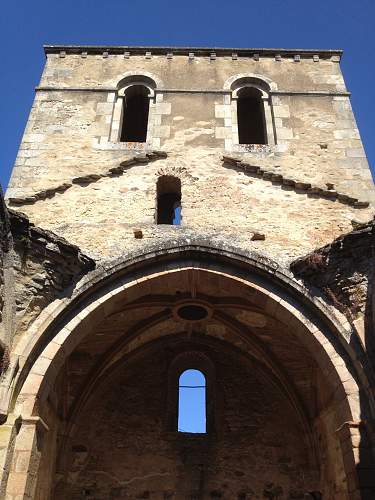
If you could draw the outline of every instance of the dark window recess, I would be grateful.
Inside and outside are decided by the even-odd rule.
[[[0,376],[4,370],[5,373],[6,368],[7,368],[5,360],[5,351],[1,345],[0,346]]]
[[[257,89],[252,87],[246,87],[239,91],[237,103],[237,118],[238,124],[239,144],[267,144],[264,109],[261,92]]]
[[[128,88],[125,93],[123,103],[123,111],[122,126],[120,140],[122,142],[146,142],[149,110],[149,91],[145,86],[139,85],[135,85]]]
[[[177,313],[179,317],[185,320],[192,321],[199,321],[204,319],[208,316],[208,312],[207,311],[204,307],[197,305],[193,304],[189,304],[181,307],[178,309]]]
[[[164,176],[159,179],[157,185],[157,224],[181,225],[181,183],[179,179],[171,176]]]

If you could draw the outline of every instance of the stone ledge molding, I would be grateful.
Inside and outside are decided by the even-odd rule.
[[[300,91],[296,90],[284,90],[269,90],[269,96],[299,96],[322,97],[350,97],[352,92],[344,91],[308,90]],[[116,87],[74,87],[62,86],[64,87],[56,86],[39,86],[34,88],[36,92],[41,91],[52,91],[59,92],[63,91],[72,92],[102,92],[106,93],[113,92],[117,92],[118,88]],[[155,94],[166,93],[214,94],[221,95],[230,95],[232,91],[223,89],[211,89],[165,88],[162,87],[154,89]]]
[[[94,183],[103,178],[123,175],[129,167],[137,165],[148,164],[149,162],[159,160],[167,157],[167,153],[159,151],[153,151],[142,155],[137,155],[121,162],[118,167],[113,167],[101,174],[88,174],[73,178],[68,182],[63,183],[55,187],[36,192],[32,196],[12,198],[12,197],[8,199],[8,203],[12,205],[22,205],[33,204],[40,200],[50,199],[59,193],[63,193],[74,185],[85,186]]]
[[[240,159],[227,156],[223,156],[222,160],[224,166],[231,168],[239,169],[250,175],[272,183],[286,187],[298,194],[308,195],[334,202],[338,201],[338,202],[360,209],[369,207],[370,203],[337,191],[317,186],[305,181],[301,181],[297,179],[293,179],[275,171],[276,170],[267,170],[262,167],[253,165],[245,162]]]
[[[181,55],[189,56],[192,52],[195,56],[201,56],[209,58],[212,53],[216,53],[216,57],[225,56],[232,58],[232,54],[235,53],[237,57],[250,57],[257,60],[261,57],[268,57],[275,58],[276,53],[281,56],[294,58],[295,55],[300,55],[301,58],[308,58],[312,60],[317,56],[320,58],[339,62],[343,52],[341,49],[294,49],[272,48],[239,48],[205,47],[147,46],[126,46],[120,45],[100,46],[74,45],[44,45],[44,49],[45,55],[52,54],[59,55],[63,53],[65,58],[66,55],[77,55],[81,56],[81,52],[85,52],[89,55],[98,55],[102,56],[105,51],[109,55],[120,55],[124,57],[125,52],[128,57],[132,55],[145,56],[146,52],[150,52],[154,55],[167,55],[172,53],[176,56]]]
[[[370,203],[332,189],[323,188],[304,181],[293,179],[273,170],[267,169],[244,162],[240,159],[223,155],[222,160],[225,167],[233,168],[242,170],[247,174],[269,182],[287,187],[298,194],[308,195],[334,202],[339,202],[353,207],[359,209],[368,208]],[[153,151],[143,155],[139,154],[122,162],[118,167],[113,167],[101,174],[89,174],[82,176],[76,177],[55,187],[49,188],[35,193],[31,196],[21,197],[12,197],[7,200],[10,205],[22,205],[33,204],[40,200],[48,199],[54,197],[57,193],[62,193],[69,189],[74,185],[86,186],[99,180],[106,177],[112,177],[123,175],[129,167],[141,164],[146,164],[153,161],[167,157],[167,153],[160,151]]]
[[[21,425],[29,425],[37,427],[40,430],[44,432],[49,431],[49,427],[47,424],[41,417],[37,416],[33,416],[23,417],[21,416],[19,417]]]

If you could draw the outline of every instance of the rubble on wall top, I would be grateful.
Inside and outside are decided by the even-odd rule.
[[[53,256],[59,261],[66,261],[70,258],[73,258],[75,266],[83,272],[86,272],[95,268],[95,261],[90,257],[82,253],[79,247],[71,243],[61,236],[58,235],[49,230],[43,229],[34,225],[24,213],[9,209],[7,209],[10,223],[11,234],[14,240],[19,241],[28,246],[29,250],[33,246],[39,249],[39,251],[45,258]]]
[[[372,264],[375,246],[375,219],[365,223],[351,221],[354,228],[351,232],[341,235],[329,244],[293,261],[290,265],[290,269],[296,278],[302,280],[312,293],[317,293],[312,289],[317,289],[324,293],[327,301],[347,316],[350,321],[361,313],[365,315],[367,307],[371,308],[372,294],[369,284],[373,273],[373,268]]]
[[[290,266],[291,270],[296,276],[305,278],[313,275],[335,262],[333,258],[340,257],[347,263],[351,259],[357,264],[359,259],[367,259],[373,256],[375,245],[375,219],[362,223],[352,220],[353,230],[338,237],[330,243],[305,256],[299,258],[292,262]],[[320,259],[316,258],[319,254]],[[368,263],[370,268],[370,261]]]

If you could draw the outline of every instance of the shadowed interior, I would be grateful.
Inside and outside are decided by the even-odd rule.
[[[264,111],[261,92],[257,89],[252,87],[245,87],[238,92],[237,111],[238,126],[239,142],[241,144],[267,144]]]
[[[54,396],[49,397],[51,411],[56,412],[61,422],[57,430],[56,468],[53,479],[54,499],[79,499],[86,495],[93,498],[249,498],[280,494],[302,498],[310,492],[330,494],[330,488],[344,487],[345,479],[342,460],[334,434],[326,432],[336,425],[334,389],[291,329],[262,310],[256,293],[227,278],[204,271],[186,270],[147,282],[127,291],[126,297],[117,299],[115,310],[92,329],[69,357],[55,384]],[[200,369],[207,379],[207,434],[177,433],[178,384],[179,374],[186,368]],[[173,314],[178,302],[195,301],[207,303],[213,311],[200,321],[187,321]],[[39,492],[48,486],[45,477],[39,479]]]
[[[121,134],[120,138],[121,142],[146,142],[149,110],[149,91],[146,86],[138,85],[133,85],[128,88],[125,93],[123,105],[123,118]]]

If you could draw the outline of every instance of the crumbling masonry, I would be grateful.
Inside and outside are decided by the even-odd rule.
[[[41,500],[176,499],[373,500],[375,496],[374,304],[375,190],[340,69],[341,51],[128,47],[45,46],[46,64],[5,197],[0,204],[0,498]],[[188,368],[203,372],[206,382],[206,432],[200,434],[178,431],[178,377]]]

